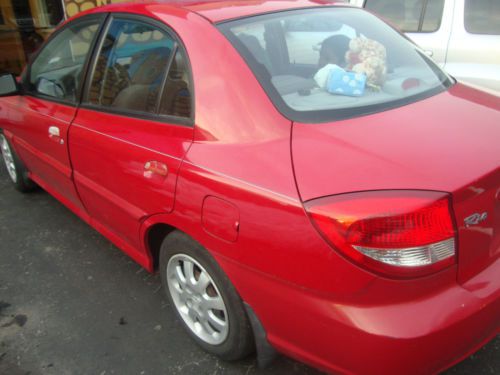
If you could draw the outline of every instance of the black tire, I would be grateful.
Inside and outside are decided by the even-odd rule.
[[[206,249],[187,235],[179,231],[174,231],[167,236],[161,246],[159,270],[163,288],[177,316],[190,336],[208,353],[215,355],[224,360],[231,361],[242,359],[252,353],[255,349],[253,332],[242,301],[234,287],[222,270]],[[186,255],[193,259],[201,265],[211,278],[217,290],[224,302],[227,313],[227,321],[230,329],[224,341],[216,345],[206,342],[196,335],[184,320],[176,306],[168,284],[167,267],[170,261],[174,256],[173,263],[180,256]]]
[[[12,163],[14,167],[15,176],[13,175],[7,170],[9,178],[16,190],[25,193],[33,191],[37,186],[28,176],[28,171],[22,162],[17,155],[14,149],[8,140],[0,129],[0,146],[2,154],[2,163],[7,169],[7,161],[4,155],[5,151],[4,147],[7,147],[11,155],[12,159]]]

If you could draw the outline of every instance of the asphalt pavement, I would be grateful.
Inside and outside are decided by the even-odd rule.
[[[257,367],[255,357],[232,363],[221,361],[199,349],[184,331],[164,296],[158,275],[149,274],[43,190],[24,195],[16,192],[10,185],[3,163],[0,167],[0,375],[72,374],[122,375],[133,374],[273,374],[300,375],[319,374],[315,370],[285,357],[279,357],[270,368],[262,370]],[[498,337],[471,357],[449,370],[446,374],[500,374],[500,338]]]

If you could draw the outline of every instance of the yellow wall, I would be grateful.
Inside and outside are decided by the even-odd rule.
[[[25,63],[25,58],[20,35],[17,30],[17,25],[11,4],[11,0],[0,0],[0,10],[2,13],[4,24],[0,26],[0,48],[2,52],[0,54],[0,71],[11,71],[15,73],[20,73]]]
[[[23,48],[23,41],[21,37],[12,7],[12,4],[17,0],[0,0],[0,9],[4,22],[0,27],[0,72],[7,71],[16,74],[20,73],[26,62],[25,51]],[[36,32],[40,36],[45,39],[53,32],[54,28],[50,25],[44,0],[29,0],[30,7]],[[71,17],[80,12],[86,10],[99,6],[127,1],[131,0],[64,0],[66,17]]]
[[[106,5],[112,3],[116,3],[123,2],[131,0],[65,0],[66,16],[70,17],[82,11],[87,10],[99,6]]]

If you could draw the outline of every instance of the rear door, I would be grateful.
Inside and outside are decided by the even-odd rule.
[[[72,180],[72,172],[68,149],[68,131],[76,112],[87,62],[97,35],[105,16],[102,14],[83,18],[72,22],[56,33],[43,48],[28,69],[24,80],[25,94],[12,99],[11,126],[14,146],[32,174],[33,179],[73,209],[83,210]]]
[[[134,16],[115,16],[109,20],[89,77],[83,102],[70,132],[70,147],[76,186],[85,205],[96,224],[134,248],[140,248],[138,232],[144,218],[155,213],[172,211],[173,207],[177,173],[182,159],[193,139],[193,121],[191,113],[190,75],[185,52],[176,36],[162,24],[147,18]]]

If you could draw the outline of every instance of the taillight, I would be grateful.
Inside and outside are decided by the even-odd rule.
[[[343,194],[316,199],[305,203],[305,207],[313,222],[326,239],[336,249],[356,263],[378,273],[394,277],[414,277],[427,275],[443,269],[455,263],[456,248],[455,243],[455,232],[448,195],[440,192],[395,190],[397,191],[377,191]]]

